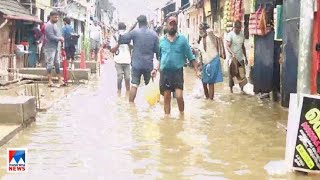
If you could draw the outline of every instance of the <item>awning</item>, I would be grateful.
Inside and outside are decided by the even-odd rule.
[[[22,20],[36,22],[42,22],[39,18],[30,14],[29,10],[22,6],[19,2],[12,0],[0,0],[0,14],[1,12],[4,16],[4,18],[9,19]]]
[[[32,16],[20,16],[8,15],[4,15],[4,18],[8,19],[21,20],[36,22],[41,23],[42,21],[36,17]]]

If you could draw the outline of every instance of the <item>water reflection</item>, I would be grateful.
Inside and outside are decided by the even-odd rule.
[[[102,179],[167,179],[171,180],[188,179],[198,179],[203,180],[210,179],[234,179],[238,180],[259,179],[286,179],[295,180],[320,178],[300,175],[286,174],[282,171],[285,147],[285,133],[276,127],[278,122],[284,122],[287,118],[286,112],[282,111],[279,106],[267,101],[259,101],[254,97],[228,94],[228,88],[222,85],[217,85],[217,95],[215,101],[195,100],[189,95],[194,84],[194,71],[186,70],[186,91],[185,95],[186,107],[184,116],[180,116],[176,102],[173,100],[173,114],[169,117],[164,117],[162,102],[154,107],[149,107],[142,96],[143,88],[139,92],[136,105],[129,104],[127,95],[123,93],[119,98],[116,88],[116,75],[113,63],[109,62],[104,65],[103,74],[100,81],[91,81],[89,85],[83,87],[56,105],[46,113],[39,113],[37,122],[17,136],[8,144],[0,148],[0,179]],[[6,151],[7,147],[27,147],[29,151],[29,172],[24,175],[8,175],[5,170]]]

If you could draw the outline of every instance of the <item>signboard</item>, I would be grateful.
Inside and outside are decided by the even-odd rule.
[[[302,95],[299,104],[299,108],[290,108],[289,116],[288,129],[287,140],[287,152],[291,151],[287,157],[289,161],[290,165],[293,170],[297,170],[307,172],[320,172],[320,96]],[[295,110],[298,112],[291,112]],[[289,141],[293,143],[288,142]]]

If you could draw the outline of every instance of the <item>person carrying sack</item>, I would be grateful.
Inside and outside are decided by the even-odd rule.
[[[244,35],[241,31],[242,27],[242,25],[240,21],[236,21],[234,24],[234,29],[228,34],[226,39],[227,43],[227,49],[230,55],[231,59],[228,60],[229,65],[229,82],[230,92],[233,93],[233,88],[235,84],[233,78],[236,77],[239,82],[240,87],[242,92],[244,92],[244,87],[248,82],[246,76],[245,68],[245,64],[249,64],[248,63],[246,52],[246,49],[244,45],[244,39],[245,41]]]
[[[214,84],[223,82],[223,77],[220,59],[220,56],[224,56],[221,52],[219,44],[219,38],[213,34],[213,29],[209,28],[209,26],[206,22],[202,22],[199,28],[200,32],[200,37],[202,38],[199,38],[201,44],[203,44],[203,47],[201,47],[201,51],[202,57],[201,62],[202,76],[202,80],[204,92],[206,99],[214,100]]]

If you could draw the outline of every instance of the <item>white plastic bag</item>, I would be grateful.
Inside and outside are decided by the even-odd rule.
[[[203,97],[204,97],[204,91],[202,82],[199,78],[199,81],[198,79],[193,89],[192,97],[193,96],[195,98],[199,99]]]
[[[250,95],[254,95],[254,91],[253,90],[254,88],[252,84],[248,83],[244,86],[244,88],[243,89],[246,94]]]

